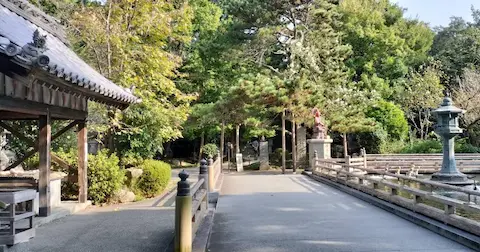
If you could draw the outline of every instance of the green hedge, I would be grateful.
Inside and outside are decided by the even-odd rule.
[[[94,204],[109,202],[118,190],[120,190],[125,180],[125,174],[123,170],[120,170],[119,163],[119,158],[114,154],[108,155],[108,150],[102,150],[96,155],[88,155],[88,190],[89,197]]]
[[[209,143],[209,144],[204,145],[202,149],[203,154],[209,158],[212,158],[217,155],[218,151],[218,147],[214,144],[213,143]]]
[[[124,171],[119,168],[119,159],[115,154],[109,155],[107,150],[102,150],[96,155],[88,155],[88,166],[87,170],[88,182],[88,195],[93,204],[97,204],[110,202],[115,194],[123,185],[125,178]],[[73,149],[68,152],[60,150],[55,153],[70,166],[70,169],[65,169],[56,165],[52,161],[52,169],[64,172],[71,176],[77,173],[78,167],[77,154],[76,150]],[[62,183],[62,199],[69,200],[77,199],[78,193],[78,183],[75,181],[66,181]]]
[[[401,150],[401,153],[442,153],[442,144],[440,140],[421,140],[415,142],[412,144],[407,146]],[[480,153],[480,148],[472,145],[466,142],[466,139],[457,139],[455,142],[455,153]]]
[[[144,161],[140,168],[143,168],[143,173],[138,180],[136,184],[137,193],[140,192],[143,196],[148,197],[153,197],[157,195],[163,191],[167,186],[170,180],[171,176],[171,169],[170,165],[164,162],[156,160],[149,159]]]

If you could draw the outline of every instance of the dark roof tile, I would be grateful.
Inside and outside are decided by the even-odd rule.
[[[56,74],[59,77],[74,85],[86,88],[94,91],[102,95],[106,98],[114,99],[120,102],[134,103],[140,100],[125,89],[115,84],[96,71],[86,63],[58,38],[31,22],[18,15],[8,8],[0,4],[0,36],[7,38],[10,42],[19,47],[18,50],[20,51],[21,47],[32,41],[33,33],[38,29],[41,35],[46,35],[46,50],[43,54],[47,56],[50,60],[48,66],[42,69],[52,74]],[[0,45],[0,51],[6,48],[6,45]]]

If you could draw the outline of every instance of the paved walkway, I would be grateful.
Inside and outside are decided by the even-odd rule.
[[[174,234],[174,208],[152,207],[157,199],[154,199],[131,204],[90,209],[80,213],[72,215],[37,228],[35,238],[26,243],[17,245],[7,251],[22,252],[124,252],[164,252],[173,238]]]
[[[354,251],[358,252],[383,251],[381,252],[400,251],[462,252],[472,250],[374,206],[368,204],[354,197],[300,175],[270,175],[263,173],[263,175],[225,175],[223,185],[212,232],[209,252],[290,252],[294,251],[305,252],[313,251],[332,252]]]
[[[100,208],[96,207],[91,208],[86,211],[69,216],[37,228],[35,238],[26,243],[17,245],[8,249],[9,252],[136,252],[165,252],[174,236],[174,203],[176,191],[172,191],[170,194],[147,200],[128,204],[123,204]],[[198,181],[198,168],[188,168],[187,171],[191,174],[190,181]],[[178,180],[178,174],[182,169],[174,169],[172,173],[172,179]]]

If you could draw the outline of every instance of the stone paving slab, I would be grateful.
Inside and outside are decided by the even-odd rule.
[[[450,251],[454,252],[473,251],[466,247],[349,195],[300,175],[271,175],[264,173],[257,175],[251,173],[244,175],[225,175],[211,236],[209,252],[238,251],[247,252],[320,251],[325,252],[362,251]]]

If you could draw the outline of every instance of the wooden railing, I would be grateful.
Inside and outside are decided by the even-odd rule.
[[[480,206],[474,202],[478,196],[480,200],[480,191],[448,185],[432,181],[419,179],[376,169],[370,169],[357,166],[351,166],[333,161],[316,159],[315,160],[313,175],[353,188],[376,197],[430,217],[444,223],[461,229],[467,231],[476,235],[480,235]],[[447,197],[440,194],[442,190],[459,195],[461,197],[455,198]]]
[[[222,158],[220,157],[220,153],[218,153],[216,158],[214,162],[213,159],[209,159],[209,169],[208,173],[212,176],[209,176],[209,184],[210,192],[214,191],[215,189],[216,184],[219,178],[222,171]]]
[[[191,252],[193,239],[199,227],[207,214],[209,206],[209,193],[213,191],[216,182],[220,174],[219,162],[221,162],[219,157],[216,161],[211,160],[209,165],[203,158],[200,163],[198,181],[192,185],[187,181],[189,174],[184,170],[179,173],[180,180],[177,186],[177,193],[175,209],[175,239],[174,244],[175,252]]]
[[[395,169],[401,173],[405,173],[411,170],[412,168],[416,170],[420,173],[433,173],[437,171],[441,168],[443,158],[442,154],[369,154],[365,157],[368,168],[377,169],[386,169],[384,168]],[[455,155],[457,168],[461,171],[467,173],[475,173],[480,172],[480,154],[459,153]]]

